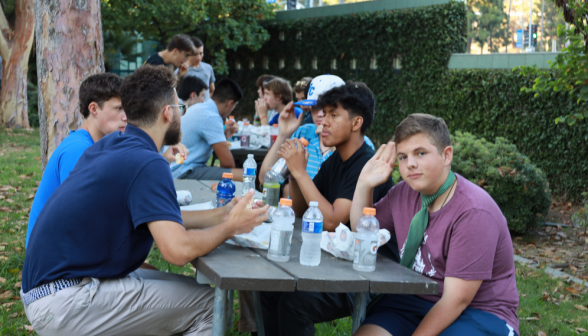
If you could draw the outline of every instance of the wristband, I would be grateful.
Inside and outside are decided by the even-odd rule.
[[[260,120],[268,117],[266,116],[262,116],[261,115]]]

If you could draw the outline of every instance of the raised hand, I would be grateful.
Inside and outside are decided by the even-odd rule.
[[[280,112],[278,124],[279,128],[279,132],[288,138],[290,138],[295,131],[301,126],[303,119],[303,113],[300,114],[298,118],[296,118],[293,102],[291,102],[286,105],[286,107]]]
[[[296,175],[301,173],[305,173],[308,159],[308,154],[302,143],[299,139],[295,138],[286,140],[284,144],[283,143],[279,152],[278,151],[278,156],[284,158],[286,161],[289,171],[292,176],[296,177]]]
[[[358,180],[358,185],[361,184],[366,187],[373,188],[387,181],[392,173],[396,159],[396,146],[394,142],[389,142],[379,147],[377,152],[366,164],[363,168]]]
[[[169,163],[175,162],[176,158],[175,156],[179,153],[184,159],[187,159],[189,152],[189,151],[186,146],[180,143],[176,145],[170,146],[169,147],[162,155],[168,162]]]
[[[256,115],[260,117],[265,116],[267,117],[268,109],[266,104],[263,98],[259,98],[255,101],[255,105]]]
[[[232,229],[232,235],[236,235],[250,232],[257,226],[258,226],[268,218],[268,214],[267,211],[269,207],[268,205],[255,209],[248,209],[247,206],[256,193],[251,189],[240,199],[231,211],[230,211],[226,222],[230,224]]]

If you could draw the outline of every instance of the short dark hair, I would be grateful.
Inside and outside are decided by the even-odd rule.
[[[195,48],[199,48],[203,46],[203,42],[199,39],[195,37],[190,37],[191,40]]]
[[[193,43],[191,39],[188,35],[183,34],[180,34],[173,36],[170,40],[167,46],[167,50],[171,52],[175,49],[177,49],[180,51],[186,51],[193,52],[195,48]]]
[[[117,75],[112,73],[101,73],[90,76],[81,83],[79,91],[79,103],[80,111],[84,118],[88,118],[90,113],[89,106],[92,102],[96,102],[102,109],[104,102],[105,102],[113,98],[121,98],[121,92],[120,90],[123,79]]]
[[[365,133],[373,121],[373,113],[368,106],[366,97],[370,96],[371,92],[367,86],[354,83],[336,87],[320,95],[317,104],[318,109],[323,109],[328,106],[332,107],[336,107],[339,105],[349,113],[349,118],[357,116],[362,117],[363,121],[361,129],[361,134],[365,134]]]
[[[364,90],[357,90],[356,93],[358,96],[364,103],[368,108],[368,111],[370,111],[372,115],[372,119],[373,119],[375,115],[376,110],[375,112],[376,101],[374,96],[372,92],[366,84],[362,82],[351,82],[351,83],[364,88]]]
[[[223,79],[215,85],[215,88],[212,99],[217,102],[222,103],[226,102],[230,100],[237,102],[243,98],[243,93],[239,85],[235,82],[229,79]]]
[[[121,102],[127,116],[128,123],[135,126],[149,126],[156,122],[158,115],[165,106],[174,103],[176,81],[176,77],[170,68],[161,66],[155,66],[147,64],[135,70],[133,74],[125,77],[121,86]]]
[[[263,90],[263,86],[265,82],[266,83],[272,80],[277,77],[272,75],[262,74],[256,81],[256,86],[262,88]]]
[[[205,84],[203,80],[193,75],[183,76],[183,78],[178,86],[177,93],[179,98],[183,100],[189,99],[192,92],[196,92],[197,95],[204,90],[210,89],[206,84]]]
[[[446,147],[451,145],[450,133],[444,119],[428,114],[416,113],[408,116],[397,126],[395,130],[394,141],[397,145],[401,142],[409,138],[414,135],[421,133],[427,135],[430,141],[437,149],[440,155]]]
[[[267,82],[264,82],[263,87],[264,90],[270,90],[275,95],[281,95],[281,101],[283,104],[287,104],[292,101],[292,88],[289,82],[281,78],[277,77]]]

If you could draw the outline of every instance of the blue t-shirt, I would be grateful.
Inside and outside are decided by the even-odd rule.
[[[317,175],[323,163],[334,153],[330,151],[323,156],[320,146],[320,139],[316,133],[317,126],[314,124],[306,124],[299,127],[291,138],[299,138],[303,137],[310,142],[307,148],[309,155],[306,170],[312,180]],[[367,145],[373,149],[374,149],[374,145],[368,137],[364,135],[364,140]]]
[[[141,129],[128,125],[125,132],[118,131],[108,135],[86,150],[69,176],[50,198],[41,212],[31,235],[25,258],[22,276],[22,289],[25,293],[36,287],[56,280],[83,277],[106,278],[121,278],[136,270],[145,260],[153,243],[153,238],[145,223],[161,220],[172,221],[183,225],[174,185],[167,161],[157,152],[157,148],[151,137]]]
[[[212,145],[220,142],[227,141],[224,132],[223,120],[213,99],[206,101],[207,102],[192,105],[181,119],[181,127],[183,135],[182,142],[188,149],[189,153],[188,157],[182,165],[172,163],[170,167],[174,178],[177,178],[187,171],[197,167],[205,166],[213,151]]]
[[[38,216],[49,198],[68,176],[86,149],[94,144],[92,137],[86,130],[81,129],[79,130],[70,132],[68,137],[63,140],[52,154],[47,164],[33,202],[30,213],[26,237],[26,245],[28,246],[30,236]]]

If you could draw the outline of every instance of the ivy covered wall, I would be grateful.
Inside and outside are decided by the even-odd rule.
[[[256,53],[244,48],[228,53],[229,76],[242,86],[245,96],[234,113],[239,117],[254,115],[254,101],[257,97],[255,81],[259,75],[266,73],[286,78],[293,84],[304,76],[316,76],[327,73],[335,74],[346,80],[363,81],[371,88],[377,98],[376,117],[367,135],[376,143],[382,143],[392,138],[396,125],[410,113],[430,113],[445,119],[451,131],[461,130],[492,140],[498,135],[508,138],[539,167],[545,171],[554,193],[578,200],[588,181],[588,166],[583,161],[588,155],[588,127],[586,123],[571,127],[552,122],[566,110],[585,109],[572,102],[564,93],[535,98],[530,94],[519,92],[522,86],[531,85],[532,79],[509,70],[448,70],[448,62],[452,53],[464,53],[466,46],[466,11],[464,3],[452,1],[446,4],[400,10],[377,12],[269,23],[265,25],[272,38]]]

